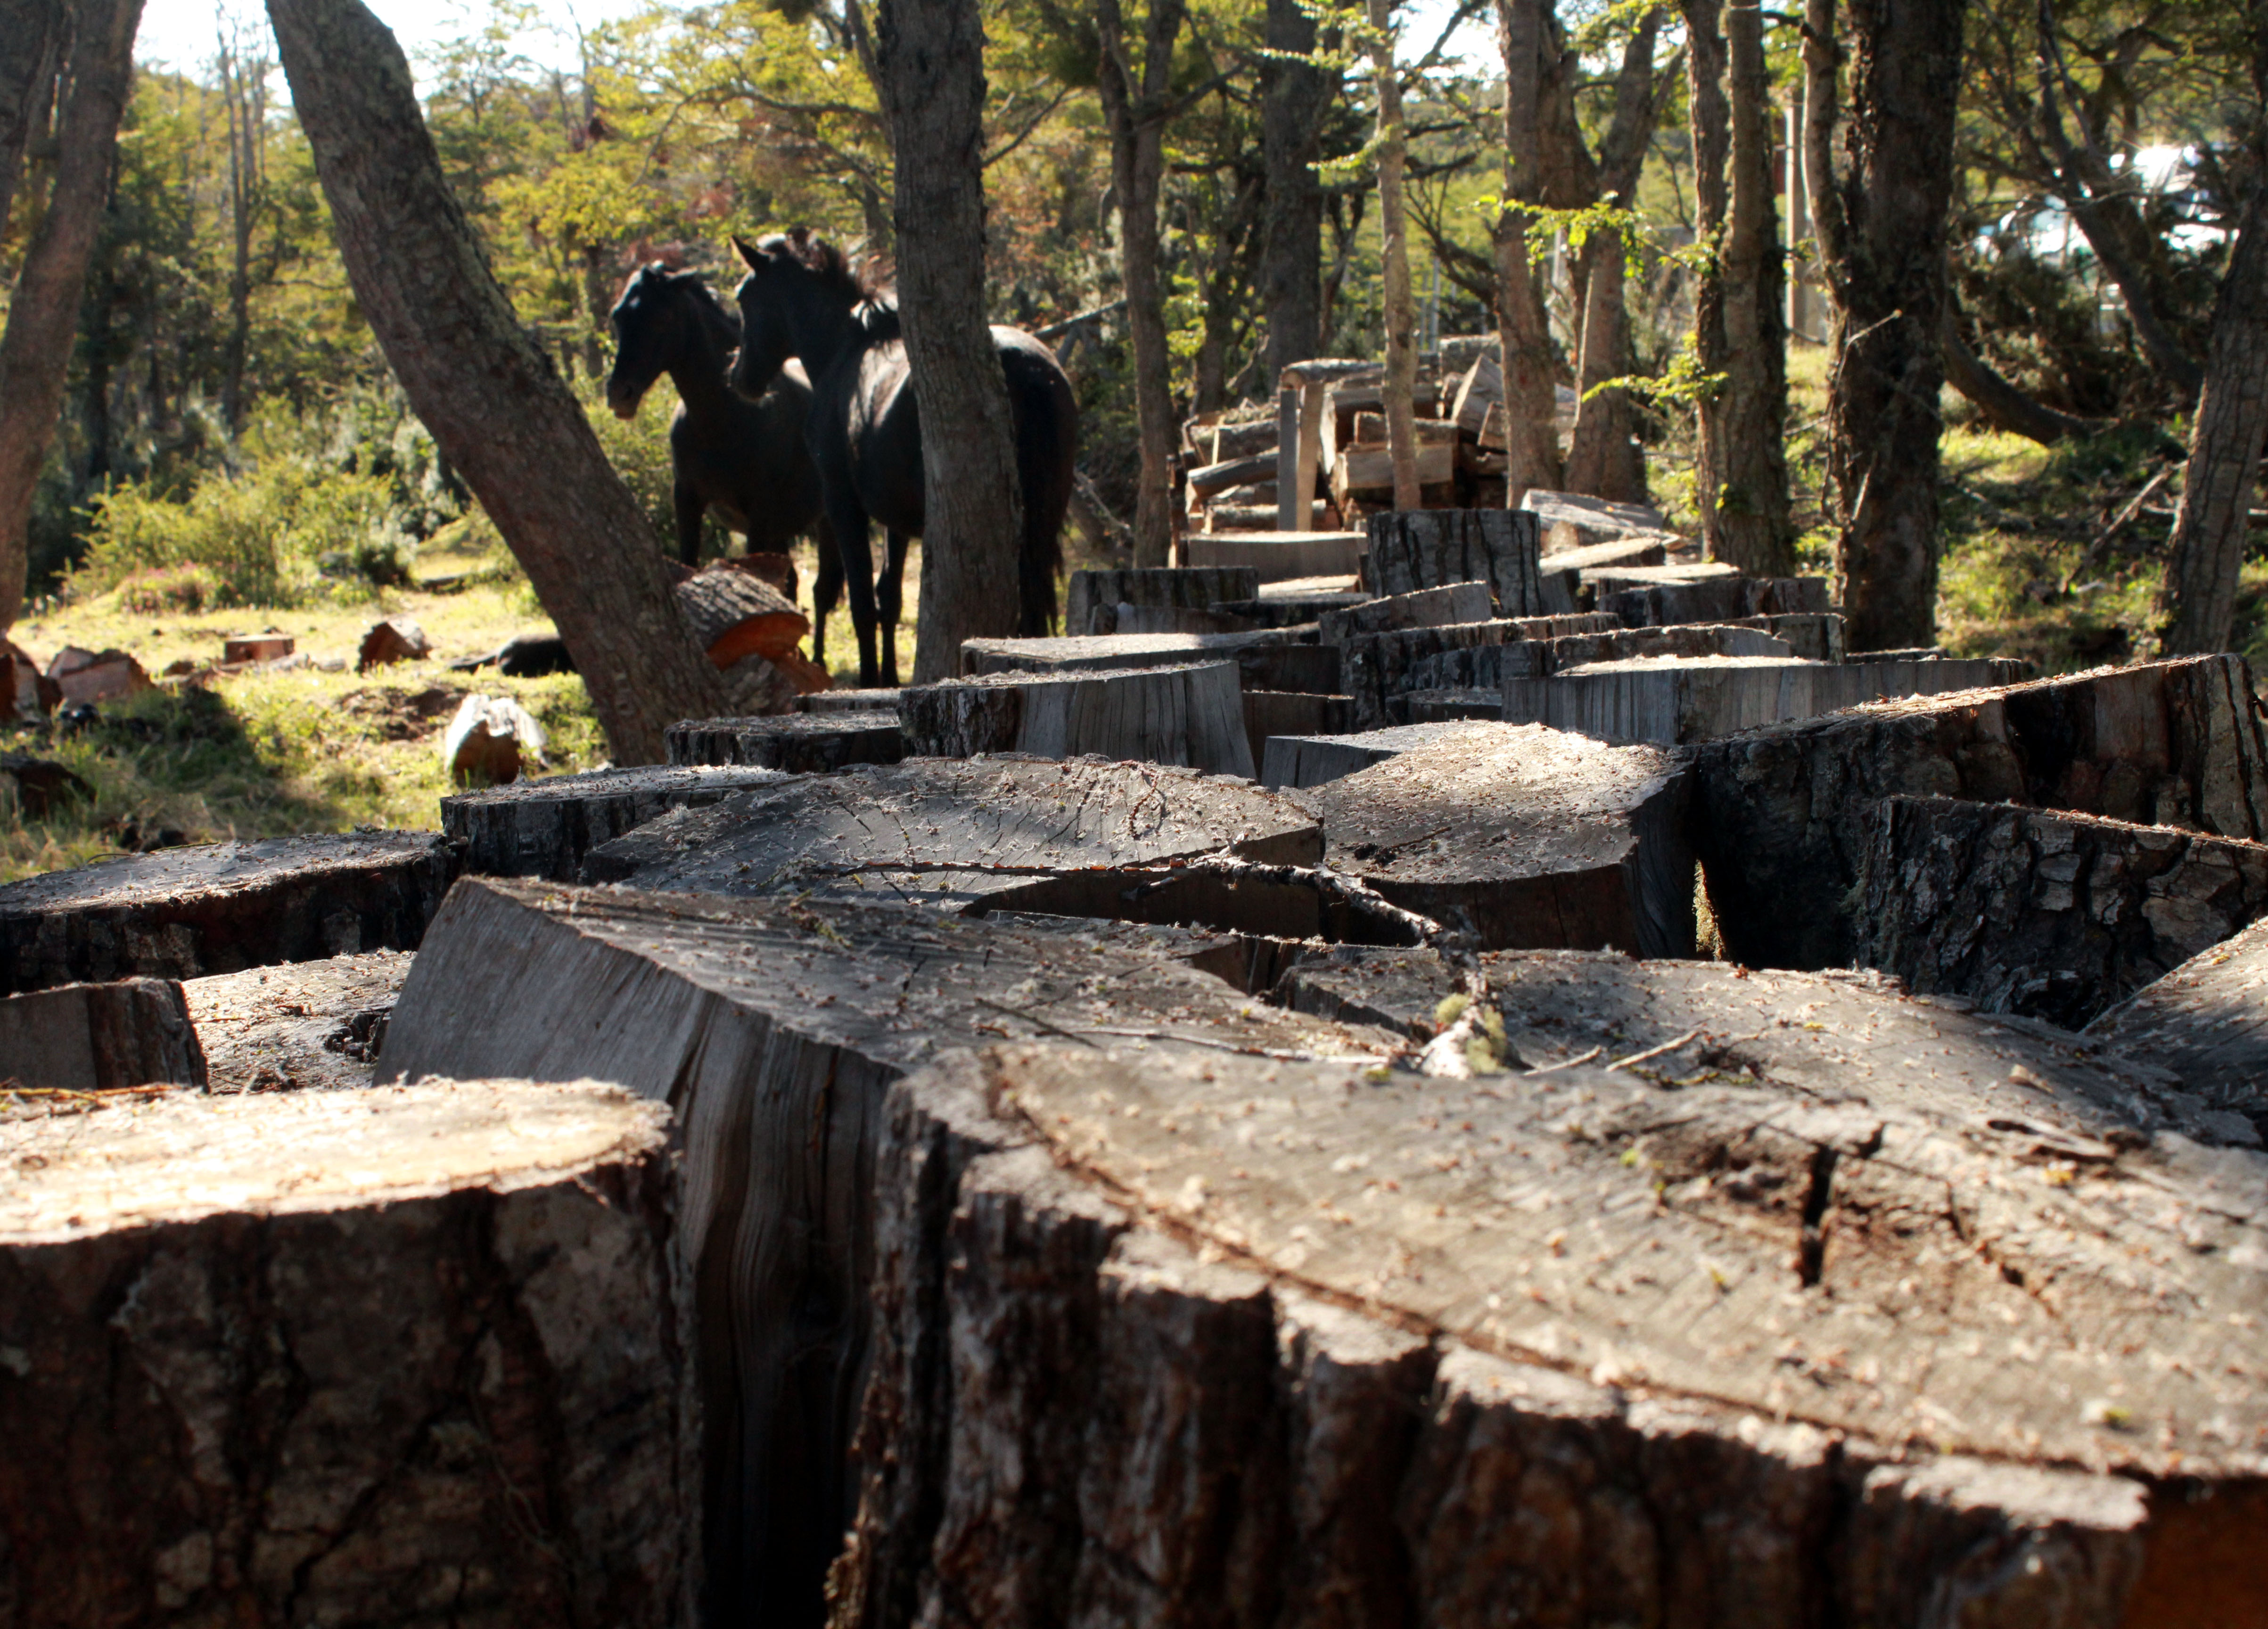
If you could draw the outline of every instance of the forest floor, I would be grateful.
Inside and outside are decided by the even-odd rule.
[[[125,851],[171,844],[372,826],[433,828],[450,786],[439,741],[462,696],[476,691],[517,697],[547,730],[549,770],[567,773],[604,763],[607,750],[579,678],[519,679],[449,670],[450,660],[494,650],[513,634],[552,630],[531,592],[504,557],[459,557],[429,550],[416,561],[419,581],[472,572],[483,579],[450,593],[413,588],[298,606],[154,616],[129,614],[113,593],[49,605],[11,630],[14,641],[43,662],[65,645],[129,651],[153,676],[179,658],[211,661],[228,636],[283,632],[320,666],[223,676],[195,685],[169,684],[103,708],[91,725],[0,727],[0,749],[57,759],[85,778],[94,793],[47,822],[25,822],[0,790],[0,882]],[[2110,523],[2181,448],[2157,432],[2128,429],[2055,450],[1955,422],[1944,438],[1946,553],[1940,586],[1940,639],[1952,654],[2019,656],[2046,674],[2130,660],[2146,623],[2173,499],[2162,492],[2118,534],[2104,537]],[[380,615],[411,615],[432,641],[433,657],[357,675],[352,663],[364,632]],[[2268,671],[2268,561],[2246,567],[2235,646]],[[855,682],[856,654],[846,608],[828,619],[827,650],[840,682]],[[920,561],[917,544],[908,564],[899,653],[909,668]],[[1792,356],[1797,424],[1824,381]],[[1791,439],[1799,481],[1817,488],[1802,431]],[[1826,571],[1821,529],[1804,569]],[[797,555],[806,595],[814,561],[807,544]]]

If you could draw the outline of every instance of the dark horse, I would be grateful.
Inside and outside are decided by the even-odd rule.
[[[828,521],[841,550],[860,652],[861,684],[875,685],[877,607],[867,540],[869,520],[878,520],[890,532],[890,560],[880,589],[884,683],[898,683],[895,640],[905,539],[924,530],[922,435],[895,302],[862,280],[839,249],[799,229],[752,245],[735,238],[735,247],[749,270],[735,295],[742,316],[742,343],[731,378],[733,390],[752,399],[768,388],[792,357],[801,359],[814,390],[806,436],[820,473]],[[1078,408],[1070,382],[1047,346],[1017,329],[991,328],[1008,385],[1024,518],[1018,571],[1019,630],[1027,636],[1048,633],[1055,616],[1055,576],[1061,564],[1060,529],[1071,495],[1077,448]]]
[[[698,566],[702,518],[712,509],[726,527],[745,535],[750,552],[784,552],[796,536],[813,531],[819,561],[814,589],[813,659],[823,662],[824,625],[843,585],[839,555],[824,527],[820,476],[805,443],[811,389],[800,370],[784,370],[756,401],[746,400],[728,388],[727,375],[740,337],[740,321],[695,272],[673,273],[659,261],[641,268],[629,281],[611,314],[617,354],[606,387],[608,405],[619,418],[634,418],[644,395],[663,371],[670,373],[681,402],[670,428],[675,521],[681,558],[688,566]]]

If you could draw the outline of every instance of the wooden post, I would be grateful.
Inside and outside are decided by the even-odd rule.
[[[1322,454],[1322,424],[1329,391],[1328,384],[1321,381],[1302,382],[1295,485],[1300,498],[1296,530],[1309,531],[1319,529],[1320,523],[1315,512],[1314,491]]]
[[[1300,394],[1297,386],[1286,385],[1278,391],[1278,413],[1277,483],[1278,486],[1277,526],[1280,531],[1308,530],[1306,520],[1307,492],[1299,485]]]

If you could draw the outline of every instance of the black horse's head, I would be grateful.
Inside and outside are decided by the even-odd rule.
[[[674,273],[666,262],[658,259],[640,268],[626,284],[609,317],[615,343],[615,358],[606,386],[608,407],[620,419],[633,419],[646,391],[679,355],[687,338],[686,282],[695,284],[694,293],[705,295],[696,272]]]
[[[742,329],[740,350],[730,378],[734,392],[751,400],[761,397],[790,357],[800,357],[814,374],[855,308],[873,294],[842,250],[799,226],[784,234],[773,234],[752,244],[736,235],[732,241],[747,272],[735,293]]]

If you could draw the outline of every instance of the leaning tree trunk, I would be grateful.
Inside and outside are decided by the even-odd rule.
[[[1515,509],[1528,489],[1559,490],[1563,475],[1556,428],[1557,381],[1543,288],[1529,258],[1528,217],[1520,206],[1541,203],[1543,57],[1551,33],[1549,14],[1553,0],[1498,0],[1499,41],[1506,74],[1505,115],[1507,207],[1497,217],[1494,247],[1507,433],[1506,503]]]
[[[660,762],[669,722],[725,711],[725,684],[687,634],[662,565],[663,549],[635,499],[608,464],[580,406],[524,329],[486,263],[478,237],[449,186],[422,117],[407,61],[391,32],[358,0],[269,0],[269,8],[298,118],[307,134],[357,299],[418,416],[474,491],[524,568],[575,659],[617,763]]]
[[[985,205],[983,189],[983,26],[975,0],[883,0],[876,13],[876,61],[895,160],[894,217],[899,245],[898,286],[907,353],[922,416],[925,516],[914,682],[925,684],[956,674],[963,638],[1016,633],[1020,601],[1002,586],[1017,580],[1024,521],[1005,379],[985,317]]]
[[[1393,480],[1394,506],[1400,511],[1421,507],[1412,399],[1416,372],[1415,319],[1407,253],[1406,213],[1403,196],[1406,140],[1398,72],[1394,58],[1393,0],[1368,0],[1372,55],[1378,98],[1376,136],[1380,203],[1385,340],[1385,378],[1382,397]]]
[[[1947,293],[1945,245],[1967,0],[1852,0],[1849,10],[1853,51],[1848,166],[1838,174],[1833,164],[1837,99],[1836,0],[1807,0],[1807,171],[1818,244],[1837,311],[1828,413],[1828,458],[1840,527],[1837,574],[1851,650],[1910,648],[1933,643],[1937,587],[1942,320]]]
[[[1310,55],[1318,45],[1315,24],[1296,0],[1267,0],[1265,41],[1274,55],[1263,62],[1262,139],[1265,188],[1261,282],[1267,339],[1267,372],[1272,387],[1284,366],[1317,356],[1322,337],[1320,269],[1322,211],[1322,189],[1312,166],[1319,152],[1322,120],[1331,95],[1329,77],[1315,67],[1286,61],[1288,55]]]
[[[2256,183],[2245,205],[2238,236],[2216,301],[2203,386],[2192,429],[2183,493],[2175,523],[2170,561],[2158,609],[2161,650],[2165,654],[2204,653],[2227,649],[2232,638],[2236,589],[2247,545],[2249,514],[2268,421],[2268,185]]]
[[[1153,0],[1145,25],[1139,77],[1129,62],[1127,37],[1118,0],[1098,0],[1096,13],[1101,55],[1098,88],[1111,139],[1113,186],[1119,205],[1123,281],[1134,357],[1137,424],[1140,458],[1135,527],[1135,564],[1159,568],[1167,565],[1172,534],[1172,451],[1175,436],[1162,284],[1159,203],[1165,165],[1163,137],[1170,87],[1172,49],[1184,15],[1181,0]]]
[[[131,52],[144,0],[79,0],[58,85],[57,162],[45,212],[26,248],[0,343],[0,630],[11,625],[21,610],[28,564],[28,527],[34,490],[61,412],[80,297],[109,189],[116,133],[132,80]]]
[[[54,83],[55,49],[63,30],[63,0],[0,0],[0,234],[6,231],[13,195],[32,132],[43,116]]]

